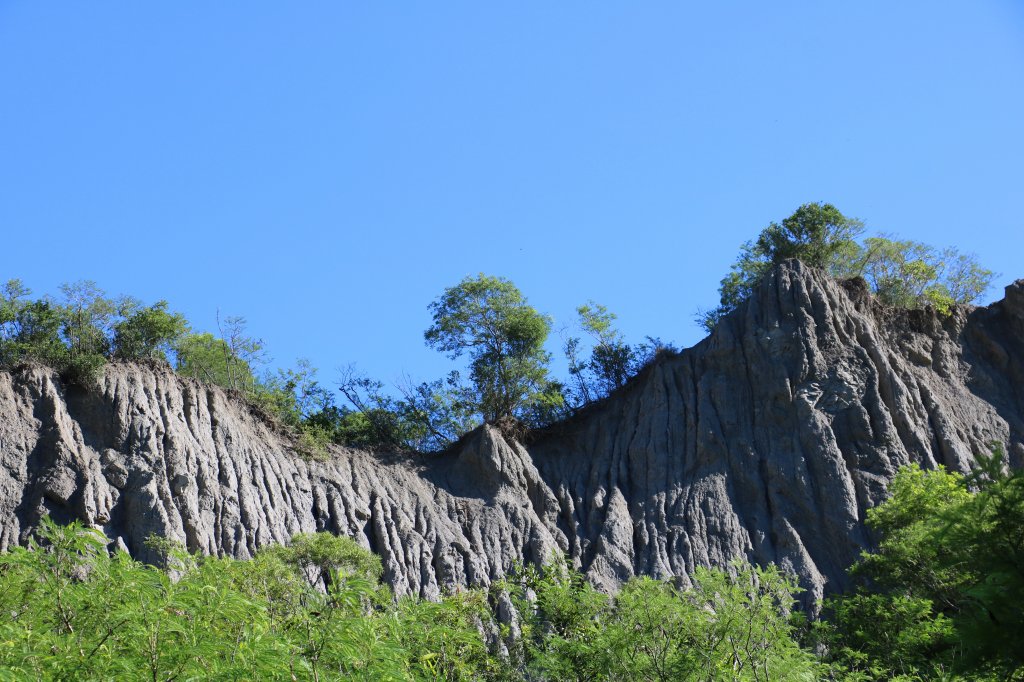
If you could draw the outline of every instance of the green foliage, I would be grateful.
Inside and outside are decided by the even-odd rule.
[[[773,568],[761,569],[735,562],[729,571],[696,569],[690,589],[680,589],[669,582],[639,577],[628,582],[614,600],[595,590],[559,559],[539,569],[527,568],[505,586],[511,590],[524,617],[520,656],[530,679],[575,680],[816,680],[818,668],[813,655],[797,646],[789,616],[797,589],[793,581]]]
[[[558,402],[561,394],[548,380],[547,367],[550,358],[543,346],[550,330],[550,319],[531,307],[518,289],[507,279],[480,274],[476,277],[467,277],[458,284],[447,289],[430,307],[434,324],[425,331],[425,342],[436,349],[447,353],[454,359],[467,352],[470,360],[470,380],[474,390],[475,407],[488,423],[521,416],[528,408],[542,402]]]
[[[761,262],[778,263],[788,259],[798,259],[811,266],[828,270],[835,262],[841,262],[843,256],[855,248],[855,240],[863,230],[863,225],[859,221],[845,217],[834,205],[821,203],[809,203],[801,206],[791,215],[778,224],[773,222],[763,230],[749,252],[749,256]]]
[[[954,633],[951,621],[943,613],[936,613],[932,600],[898,593],[882,594],[861,591],[828,602],[830,621],[818,624],[818,637],[829,644],[829,658],[839,669],[852,671],[866,679],[888,680],[898,675],[902,679],[928,679],[939,676],[944,668],[942,652],[950,647]]]
[[[96,384],[102,375],[107,359],[104,355],[93,353],[72,355],[67,361],[62,371],[62,377],[69,383],[88,388]]]
[[[331,586],[334,576],[340,572],[346,576],[367,579],[375,582],[380,579],[383,571],[380,559],[358,545],[350,538],[323,533],[305,533],[294,536],[287,547],[276,547],[268,551],[273,552],[287,564],[294,566],[304,571],[312,571],[325,586]]]
[[[812,655],[796,645],[789,615],[798,589],[793,579],[780,573],[775,567],[757,568],[741,562],[734,562],[730,571],[696,568],[691,589],[681,591],[667,583],[640,578],[618,598],[624,617],[617,634],[627,648],[627,660],[635,661],[639,669],[630,670],[629,675],[660,679],[747,679],[751,680],[818,679],[817,666]]]
[[[106,297],[104,292],[91,279],[77,282],[61,284],[60,289],[64,297],[62,332],[72,356],[89,355],[104,357],[110,353],[110,343],[111,328],[117,312],[117,304]]]
[[[865,555],[852,572],[864,582],[858,591],[829,602],[833,617],[824,637],[837,661],[874,679],[887,679],[893,670],[917,680],[951,672],[975,678],[987,675],[1003,679],[1014,679],[1024,666],[1019,642],[1024,633],[1024,511],[1024,472],[1005,472],[999,452],[993,458],[980,458],[981,466],[970,478],[943,470],[925,471],[915,465],[901,469],[891,484],[889,500],[869,512],[868,522],[883,536],[876,551]]]
[[[468,353],[470,361],[470,380],[466,384],[458,371],[450,372],[446,378],[417,384],[406,378],[399,387],[400,399],[386,393],[382,382],[360,375],[350,368],[341,375],[338,388],[348,403],[347,407],[326,409],[311,418],[326,427],[335,443],[359,447],[407,449],[422,452],[443,451],[479,423],[478,418],[507,425],[514,421],[527,427],[548,423],[564,413],[564,398],[561,385],[547,378],[548,355],[542,347],[550,329],[550,320],[531,307],[516,287],[506,279],[478,275],[449,288],[430,306],[434,323],[425,333],[427,344],[450,355],[454,359]]]
[[[93,281],[83,281],[60,285],[64,301],[59,303],[49,299],[26,300],[32,293],[17,280],[10,280],[0,293],[0,367],[11,368],[22,362],[33,361],[48,365],[60,371],[68,381],[86,386],[94,382],[109,358],[137,359],[163,357],[187,327],[183,316],[168,313],[165,301],[146,309],[132,299],[114,300],[106,297]]]
[[[844,216],[832,204],[811,203],[803,205],[780,223],[773,222],[760,233],[757,239],[743,244],[739,256],[720,285],[720,305],[715,309],[697,314],[699,323],[710,331],[722,317],[736,308],[739,303],[747,298],[764,275],[776,264],[791,258],[796,258],[809,265],[831,271],[835,263],[849,261],[850,253],[856,250],[856,237],[864,230],[861,222]]]
[[[658,341],[629,347],[611,325],[615,316],[595,303],[580,307],[581,327],[593,341],[586,362],[573,353],[570,370],[576,385],[567,387],[548,377],[549,354],[542,348],[550,329],[550,319],[536,311],[509,280],[481,275],[449,288],[431,306],[435,322],[425,334],[428,343],[454,357],[469,355],[470,371],[468,382],[456,370],[441,379],[416,383],[406,378],[397,387],[398,398],[382,382],[347,371],[338,384],[344,403],[335,403],[335,393],[321,386],[309,361],[300,359],[293,368],[262,374],[257,371],[266,358],[262,341],[247,335],[244,317],[218,318],[217,334],[193,331],[183,315],[170,311],[166,300],[147,306],[132,298],[109,299],[91,280],[62,285],[63,301],[29,299],[31,292],[18,280],[10,280],[0,292],[0,368],[9,369],[25,362],[39,362],[59,370],[67,381],[87,386],[96,381],[108,359],[171,361],[179,374],[236,391],[294,433],[294,452],[311,459],[326,459],[331,443],[351,447],[429,452],[444,451],[483,420],[499,424],[512,434],[551,423],[620,386],[663,347]],[[579,339],[572,339],[569,352],[580,350]]]
[[[241,392],[257,400],[259,386],[254,367],[266,361],[263,341],[246,335],[246,322],[244,318],[236,316],[226,318],[222,324],[218,315],[219,338],[210,333],[193,333],[182,336],[175,346],[176,369],[181,375],[193,377],[224,388]]]
[[[333,425],[327,415],[335,409],[331,392],[320,385],[316,378],[317,370],[307,359],[300,358],[294,368],[280,369],[275,374],[266,374],[262,380],[254,381],[248,397],[293,431],[298,452],[309,459],[324,460],[328,453],[327,447],[334,437]]]
[[[601,651],[603,643],[601,638],[610,606],[609,598],[592,587],[581,574],[571,569],[563,557],[556,556],[541,568],[530,566],[520,569],[513,579],[502,587],[509,590],[523,619],[520,657],[525,668],[540,679],[578,680],[583,679],[601,679],[603,665]]]
[[[374,574],[380,567],[367,552],[315,537],[298,538],[293,553],[262,552],[250,563],[207,557],[179,564],[176,580],[162,570],[134,562],[125,553],[107,554],[105,537],[76,523],[62,528],[43,520],[39,543],[0,555],[0,607],[5,615],[0,627],[0,679],[132,679],[287,680],[410,679],[413,662],[424,654],[403,648],[395,608],[378,606],[390,603],[386,593],[362,573]],[[337,571],[326,593],[313,589],[290,558],[324,565],[356,567],[353,572]]]
[[[972,256],[961,254],[954,248],[940,250],[918,242],[894,240],[886,237],[873,237],[865,240],[863,245],[852,256],[849,266],[843,274],[847,276],[863,276],[880,301],[889,306],[909,308],[931,305],[944,314],[948,314],[952,305],[974,302],[987,289],[994,273],[981,267]]]
[[[233,390],[246,391],[255,391],[256,379],[252,368],[247,360],[236,353],[226,341],[208,333],[193,333],[186,335],[180,340],[175,349],[177,360],[176,370],[182,375],[195,378]]]
[[[577,307],[580,328],[593,340],[589,359],[582,358],[582,340],[578,337],[571,337],[566,340],[564,350],[569,363],[569,372],[573,382],[570,399],[576,405],[584,405],[607,395],[624,384],[637,370],[637,352],[625,342],[620,332],[614,328],[615,314],[608,311],[605,306],[589,301],[587,304]]]
[[[0,338],[7,340],[14,333],[9,326],[17,319],[19,310],[24,303],[22,299],[30,295],[31,291],[17,278],[6,281],[0,291]]]
[[[428,426],[414,417],[403,403],[384,392],[384,384],[359,374],[351,367],[343,372],[339,380],[339,390],[355,410],[345,409],[333,413],[336,418],[333,428],[336,442],[354,447],[413,449],[427,437]]]
[[[688,585],[642,577],[629,580],[614,599],[596,590],[560,557],[541,567],[524,567],[492,588],[492,595],[508,594],[517,608],[519,636],[501,631],[509,654],[500,655],[484,633],[495,629],[492,605],[480,590],[464,590],[436,602],[394,598],[377,582],[383,571],[379,560],[351,540],[320,533],[295,536],[287,547],[266,548],[249,561],[190,556],[174,542],[154,537],[148,544],[168,569],[138,564],[122,553],[108,554],[106,537],[77,523],[61,528],[44,518],[37,539],[0,557],[0,679],[160,679],[689,680],[843,680],[1019,679],[1022,581],[1020,560],[1024,503],[1021,474],[1007,474],[992,460],[971,478],[907,467],[895,479],[892,498],[870,513],[872,525],[884,535],[878,550],[857,566],[865,586],[826,605],[831,619],[813,628],[824,663],[797,642],[797,620],[791,612],[798,587],[775,567],[757,568],[737,560],[727,570],[695,569]]]
[[[61,308],[46,300],[25,300],[32,293],[18,280],[9,280],[0,293],[0,366],[10,368],[26,361],[34,361],[61,368],[67,365],[69,355],[68,349],[60,337],[63,320]]]
[[[406,427],[401,423],[397,414],[382,408],[371,408],[365,412],[342,408],[334,408],[316,415],[315,419],[325,421],[330,424],[332,442],[350,447],[374,450],[383,447],[405,447],[405,439]]]
[[[31,293],[18,279],[7,282],[0,297],[0,366],[9,368],[26,361],[33,361],[49,365],[60,371],[69,382],[87,386],[95,380],[105,362],[110,349],[110,326],[116,315],[116,303],[105,296],[92,281],[84,281],[60,286],[65,300],[63,305],[48,299],[25,300]]]
[[[411,677],[428,680],[465,680],[498,679],[507,668],[506,663],[492,654],[480,632],[481,625],[491,618],[485,594],[478,590],[467,590],[450,595],[439,602],[405,598],[398,602],[396,613],[402,646],[414,654],[410,659]]]
[[[727,314],[747,298],[764,275],[776,264],[793,257],[839,278],[863,276],[878,299],[887,305],[908,308],[930,305],[947,315],[952,305],[974,302],[987,289],[994,273],[981,267],[973,256],[962,254],[952,248],[941,250],[916,242],[895,240],[885,237],[870,237],[859,243],[855,240],[863,231],[863,223],[844,216],[831,204],[812,203],[803,205],[780,224],[773,223],[763,230],[755,241],[745,243],[729,274],[720,282],[720,305],[712,310],[698,313],[698,322],[709,331]]]
[[[475,418],[476,410],[473,393],[462,382],[459,372],[453,370],[445,379],[413,385],[409,380],[399,388],[403,397],[395,405],[404,423],[418,427],[410,430],[419,437],[415,442],[407,441],[406,445],[421,452],[440,451],[448,447],[477,425]]]
[[[257,399],[265,406],[280,417],[283,422],[291,426],[298,427],[333,404],[332,396],[329,390],[320,385],[316,377],[318,371],[307,358],[299,358],[294,368],[278,370],[276,374],[265,377],[257,386]]]
[[[579,337],[569,337],[564,344],[564,351],[568,361],[571,383],[566,392],[568,405],[578,408],[605,397],[623,386],[660,352],[675,350],[672,346],[649,336],[645,343],[632,346],[626,343],[623,336],[614,326],[616,315],[607,310],[605,306],[590,301],[577,309],[579,327],[590,339],[590,357],[585,357],[583,340]]]
[[[178,342],[188,331],[188,323],[181,314],[168,312],[168,302],[159,301],[152,306],[143,307],[132,302],[127,309],[123,311],[123,319],[114,325],[113,354],[117,358],[130,360],[155,358],[166,361]]]
[[[511,655],[500,656],[484,634],[496,627],[486,592],[466,589],[436,602],[405,598],[396,601],[378,582],[381,561],[349,539],[323,534],[296,535],[289,546],[264,549],[249,561],[189,556],[174,542],[154,537],[148,544],[169,566],[166,570],[137,563],[123,553],[108,554],[106,537],[76,523],[61,528],[44,518],[37,541],[0,556],[0,680],[47,679],[473,680],[804,679],[815,670],[810,656],[795,645],[785,616],[795,588],[775,571],[736,564],[733,575],[717,571],[698,571],[692,590],[649,579],[630,580],[616,601],[595,590],[562,560],[524,570],[495,589],[511,591],[522,615],[522,636],[515,641],[505,632]]]
[[[446,379],[416,384],[407,379],[398,387],[402,397],[396,398],[384,392],[384,383],[362,376],[351,367],[340,375],[339,390],[352,408],[336,408],[313,419],[330,421],[335,442],[353,447],[402,449],[423,452],[435,452],[443,450],[476,425],[476,409],[472,393],[461,381],[458,372],[451,372]]]

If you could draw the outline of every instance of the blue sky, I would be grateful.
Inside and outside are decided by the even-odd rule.
[[[60,282],[92,278],[110,293],[130,293],[150,302],[164,298],[201,328],[214,328],[216,315],[244,315],[280,366],[308,356],[327,379],[349,362],[386,381],[406,372],[423,380],[446,373],[451,363],[422,344],[429,304],[444,288],[478,271],[508,277],[560,327],[573,321],[575,306],[592,298],[619,314],[620,327],[633,342],[649,334],[689,346],[702,338],[692,313],[716,303],[716,286],[744,241],[807,201],[829,201],[873,230],[970,251],[1000,275],[987,300],[1024,272],[1024,172],[1024,4],[1017,1],[935,2],[506,3],[244,2],[53,3],[4,0],[0,6],[0,278],[20,277],[37,293],[54,293]]]

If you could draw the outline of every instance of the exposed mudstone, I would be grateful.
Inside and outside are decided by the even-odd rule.
[[[632,575],[676,576],[685,583],[695,566],[723,566],[735,557],[778,564],[799,576],[807,605],[845,584],[845,570],[873,540],[863,524],[865,510],[883,500],[886,484],[899,466],[911,462],[963,471],[998,441],[1016,466],[1024,465],[1024,279],[1007,288],[1005,299],[985,308],[962,308],[945,318],[931,311],[893,311],[874,305],[861,282],[840,283],[793,261],[775,269],[747,304],[723,320],[709,338],[682,353],[660,358],[620,392],[566,423],[531,435],[526,446],[506,440],[493,426],[474,431],[449,455],[422,458],[333,448],[328,462],[310,462],[298,455],[293,441],[233,397],[160,367],[113,363],[90,391],[66,385],[50,370],[35,366],[0,375],[0,549],[25,542],[43,515],[86,521],[143,560],[155,559],[144,544],[150,533],[177,539],[194,551],[246,558],[266,544],[286,542],[295,533],[325,530],[350,536],[382,556],[386,579],[397,592],[433,598],[464,585],[488,585],[520,561],[537,562],[563,551],[598,585],[611,591]]]

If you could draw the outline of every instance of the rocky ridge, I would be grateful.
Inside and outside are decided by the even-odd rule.
[[[386,578],[397,591],[430,598],[463,585],[488,585],[518,561],[541,562],[554,551],[566,552],[594,583],[611,590],[635,574],[686,577],[698,565],[722,566],[735,557],[777,563],[799,575],[808,602],[845,585],[845,569],[872,540],[863,523],[865,510],[882,500],[887,482],[899,466],[912,462],[964,471],[995,442],[1001,443],[1014,466],[1024,465],[1024,279],[1006,288],[1006,298],[985,308],[959,308],[946,318],[931,311],[892,311],[874,304],[862,282],[838,283],[796,261],[777,267],[747,304],[723,320],[712,335],[693,348],[657,360],[620,392],[567,422],[530,435],[527,445],[507,440],[493,427],[480,428],[443,457],[380,455],[336,447],[326,463],[298,457],[294,441],[220,389],[179,377],[166,367],[113,364],[93,390],[67,386],[48,368],[29,367],[0,375],[0,550],[26,540],[42,516],[84,520],[142,559],[151,559],[144,541],[152,533],[178,539],[191,550],[246,558],[263,545],[286,542],[294,533],[326,530],[351,536],[382,556]]]

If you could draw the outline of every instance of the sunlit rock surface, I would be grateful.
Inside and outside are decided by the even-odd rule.
[[[799,575],[807,603],[845,584],[845,570],[873,540],[863,525],[865,511],[883,499],[886,484],[899,466],[911,462],[963,471],[998,441],[1016,466],[1024,465],[1024,279],[1007,288],[1005,299],[985,308],[963,308],[944,318],[928,311],[893,311],[876,306],[858,282],[839,283],[794,261],[776,268],[746,305],[722,321],[712,335],[688,351],[660,358],[618,393],[567,422],[531,435],[526,446],[509,442],[491,426],[468,435],[453,452],[438,457],[374,454],[334,447],[329,462],[309,462],[297,454],[292,440],[224,391],[176,376],[169,368],[113,363],[92,391],[66,386],[47,368],[28,368],[0,375],[0,549],[25,541],[42,516],[84,520],[142,559],[151,559],[144,542],[151,533],[176,538],[195,551],[246,558],[266,544],[286,542],[295,533],[325,530],[350,536],[382,555],[386,578],[398,592],[433,597],[462,585],[488,585],[519,561],[540,562],[555,551],[566,552],[595,584],[611,590],[633,575],[686,576],[698,565],[722,566],[735,557],[777,564]]]

